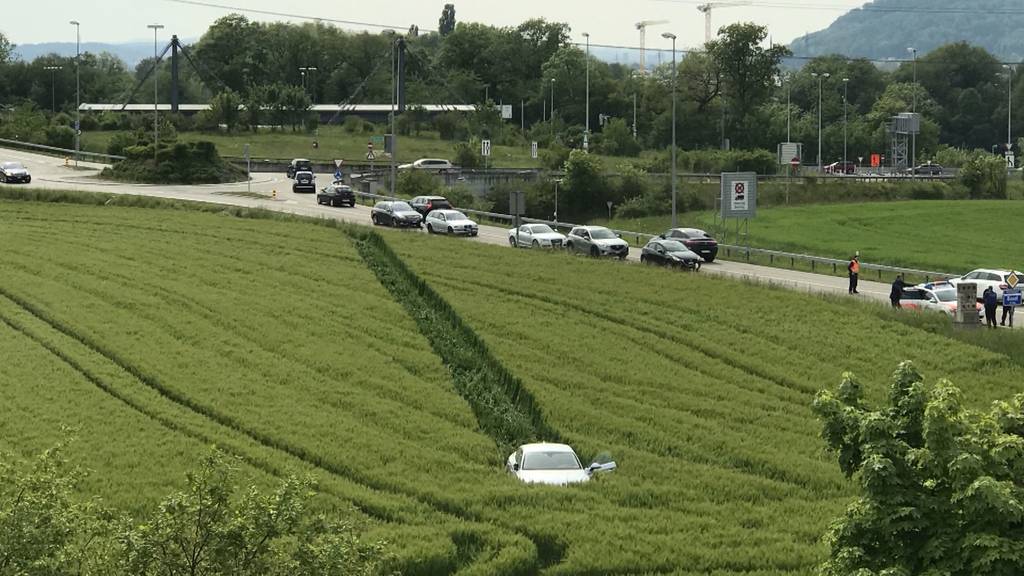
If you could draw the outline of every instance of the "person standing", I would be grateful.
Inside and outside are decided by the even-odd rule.
[[[1000,324],[1003,326],[1007,326],[1007,319],[1009,319],[1009,325],[1012,329],[1013,326],[1015,307],[1011,306],[1007,306],[1003,305],[1002,308],[1002,316]]]
[[[998,301],[994,290],[990,285],[983,293],[983,302],[986,318],[986,324],[993,329],[997,327],[996,318],[996,312]]]
[[[906,286],[904,274],[899,274],[892,284],[890,296],[891,304],[893,308],[901,308],[900,302],[903,296],[904,289]]]
[[[859,253],[858,251],[850,261],[848,265],[849,285],[849,294],[859,294],[857,289],[858,287],[860,266],[859,261]]]

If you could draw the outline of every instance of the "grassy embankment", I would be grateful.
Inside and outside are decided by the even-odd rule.
[[[87,489],[126,509],[150,506],[182,477],[175,473],[213,442],[244,460],[247,474],[268,479],[292,468],[314,473],[324,491],[323,506],[349,511],[368,531],[391,539],[404,570],[440,574],[464,567],[476,573],[509,574],[541,570],[549,574],[675,572],[684,573],[810,575],[825,553],[819,536],[855,494],[818,438],[819,426],[808,408],[815,390],[835,384],[844,370],[856,371],[875,400],[884,396],[889,372],[903,359],[915,360],[923,372],[965,384],[968,401],[979,406],[1017,392],[1024,369],[1016,359],[953,339],[933,327],[919,328],[874,307],[719,279],[388,231],[381,233],[399,260],[374,255],[358,244],[364,234],[283,216],[206,206],[203,212],[159,208],[184,204],[120,196],[104,207],[0,200],[6,250],[0,255],[0,339],[18,360],[0,365],[0,378],[11,399],[0,405],[0,446],[26,453],[47,446],[64,423],[79,426],[81,462],[96,471]],[[511,377],[524,387],[548,432],[574,444],[585,458],[608,454],[621,469],[584,487],[554,488],[520,486],[501,471],[505,454],[464,387],[505,386]],[[420,295],[444,313],[422,316],[394,299],[421,281]],[[391,273],[403,261],[413,276],[404,289]],[[442,343],[426,330],[446,325]],[[55,198],[104,202],[60,193]],[[124,207],[134,202],[157,209]]]

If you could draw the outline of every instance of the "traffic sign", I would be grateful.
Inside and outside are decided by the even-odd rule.
[[[343,175],[340,169],[340,167],[334,174],[334,178],[335,182],[343,180]]]
[[[481,145],[481,155],[485,157],[491,157],[491,140],[482,140]]]
[[[1024,296],[1020,289],[1012,289],[1010,290],[1005,290],[1003,296],[1002,307],[1016,307],[1024,305]]]
[[[800,160],[798,157],[794,157],[790,160],[790,164],[793,169],[798,169],[800,166]]]
[[[583,138],[583,147],[584,151],[588,151],[589,149],[589,141],[588,134],[584,131]]]
[[[1008,286],[1012,289],[1016,289],[1020,282],[1020,278],[1015,272],[1011,272],[1006,281]]]
[[[371,148],[371,150],[367,153],[366,157],[367,161],[374,161],[375,159],[375,155]]]
[[[870,159],[872,169],[873,168],[879,168],[883,159],[882,155],[878,154],[871,154]]]
[[[536,141],[532,141],[534,142],[531,142],[531,158],[533,159],[537,159],[538,157],[538,144]]]
[[[340,168],[343,163],[343,160],[341,159],[335,159],[334,161],[336,168]]]

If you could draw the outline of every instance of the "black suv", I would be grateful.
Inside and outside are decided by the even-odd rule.
[[[291,179],[295,177],[298,172],[305,171],[312,172],[312,162],[307,159],[293,159],[290,163],[287,169],[287,177]]]
[[[315,193],[316,191],[315,175],[310,171],[299,171],[295,173],[295,180],[293,184],[293,192],[295,193],[304,192]]]
[[[340,205],[345,206],[354,207],[356,203],[356,197],[351,187],[343,184],[333,184],[322,189],[317,195],[317,203],[324,205],[335,206]]]
[[[908,171],[915,175],[940,176],[943,174],[943,168],[940,164],[927,163],[918,166]]]
[[[412,199],[409,203],[412,207],[415,210],[425,217],[430,212],[434,210],[449,209],[454,208],[446,198],[439,196],[419,196]]]

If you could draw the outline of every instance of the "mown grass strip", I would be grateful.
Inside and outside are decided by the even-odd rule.
[[[545,420],[537,402],[529,391],[491,353],[480,337],[463,321],[450,305],[404,263],[377,233],[350,229],[346,231],[353,239],[359,253],[381,283],[415,320],[420,330],[451,372],[454,386],[470,405],[483,432],[490,436],[501,450],[501,454],[521,444],[537,440],[558,441],[561,437]]]

